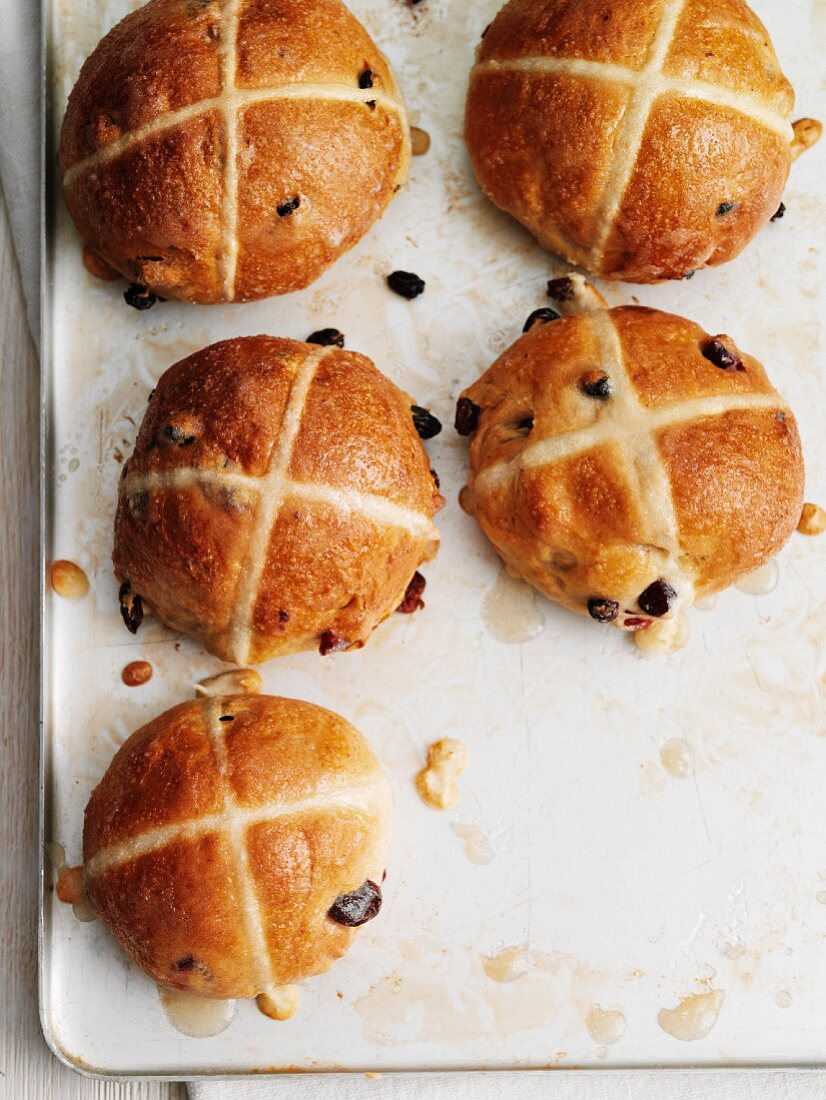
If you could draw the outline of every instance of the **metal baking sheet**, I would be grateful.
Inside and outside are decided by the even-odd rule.
[[[602,630],[524,592],[501,592],[498,560],[458,505],[466,446],[449,428],[429,445],[448,503],[440,519],[444,546],[427,573],[427,609],[384,624],[364,651],[322,659],[314,652],[273,661],[262,669],[267,690],[316,701],[352,719],[377,749],[395,788],[397,815],[384,912],[331,973],[305,983],[301,1011],[289,1023],[273,1023],[243,1001],[227,1031],[209,1040],[188,1039],[170,1027],[153,984],[123,957],[100,923],[82,924],[55,897],[47,864],[42,919],[42,1013],[47,1038],[61,1058],[88,1072],[175,1076],[280,1072],[820,1064],[826,1040],[826,705],[826,539],[795,537],[779,559],[779,586],[761,598],[731,590],[709,612],[694,611],[689,648],[668,658],[644,656],[620,633]],[[250,305],[206,308],[167,303],[141,314],[123,305],[121,286],[96,282],[84,270],[77,236],[59,199],[53,153],[65,99],[87,52],[134,3],[123,0],[46,0],[49,104],[47,243],[44,279],[45,557],[74,559],[91,577],[91,595],[75,602],[44,594],[44,840],[60,842],[78,863],[84,802],[125,736],[162,709],[193,695],[193,683],[221,667],[191,642],[148,620],[135,639],[121,625],[110,561],[112,519],[121,460],[130,450],[148,393],[165,367],[216,338],[263,332],[298,338],[330,324],[449,425],[456,394],[517,336],[528,313],[543,303],[544,280],[566,270],[479,195],[460,139],[464,86],[474,47],[499,0],[432,0],[414,9],[397,0],[353,0],[352,5],[392,60],[415,123],[432,134],[431,151],[413,162],[411,181],[365,240],[307,291]],[[603,286],[612,304],[633,300],[683,313],[715,332],[726,331],[762,359],[798,414],[808,465],[807,499],[826,503],[824,256],[826,142],[795,165],[786,198],[788,212],[732,264],[684,283],[651,288]],[[826,117],[826,8],[818,1],[753,0],[798,91],[798,113]],[[412,784],[429,742],[446,734],[463,738],[471,755],[457,809],[441,814],[424,807]],[[718,1019],[704,1039],[678,1042],[658,1024],[659,1011],[709,989],[725,992]],[[400,266],[427,279],[425,295],[411,304],[387,292],[382,276]],[[520,643],[502,643],[503,611],[519,599],[533,636]],[[589,1013],[594,1005],[623,1015],[624,1033],[610,1045]],[[141,689],[123,686],[119,671],[137,657],[151,661],[155,676]],[[510,982],[495,981],[487,958],[512,948]]]

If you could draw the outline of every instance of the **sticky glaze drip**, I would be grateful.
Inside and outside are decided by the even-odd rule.
[[[172,990],[159,987],[160,1000],[167,1018],[174,1028],[182,1034],[194,1038],[209,1038],[221,1033],[229,1026],[235,1014],[236,1004],[235,1000],[215,1000],[184,991]]]
[[[539,598],[533,589],[524,582],[512,578],[503,567],[494,585],[485,594],[481,607],[482,620],[489,634],[498,641],[510,644],[524,643],[538,635],[544,627],[544,614],[539,604]]]
[[[736,586],[738,590],[744,593],[755,596],[767,595],[774,591],[779,582],[779,568],[776,560],[772,560],[761,568],[741,579]]]
[[[451,825],[453,833],[464,841],[464,851],[468,860],[477,865],[487,865],[494,859],[494,853],[490,843],[478,827],[474,825],[460,824],[455,823]]]
[[[608,1046],[618,1041],[625,1031],[626,1023],[623,1013],[618,1010],[604,1009],[595,1003],[590,1008],[586,1016],[585,1024],[589,1034],[594,1041],[602,1046]]]
[[[529,959],[525,945],[518,945],[504,949],[493,956],[483,956],[482,962],[483,968],[488,977],[499,983],[509,983],[517,980],[527,974],[529,967]]]
[[[655,621],[648,629],[635,632],[634,639],[637,647],[647,653],[656,654],[668,654],[676,652],[685,647],[690,637],[690,629],[688,616],[684,611],[680,611],[672,618]]]
[[[685,997],[674,1009],[662,1009],[657,1016],[660,1027],[668,1034],[681,1041],[695,1041],[707,1036],[717,1021],[725,996],[723,990],[713,990],[708,992]]]
[[[679,738],[672,738],[665,742],[660,748],[660,758],[663,766],[674,778],[684,778],[691,773],[691,758],[689,746],[685,741]]]

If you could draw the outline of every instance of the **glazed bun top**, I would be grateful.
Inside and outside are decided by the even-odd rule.
[[[432,518],[443,502],[413,420],[412,402],[364,356],[338,348],[257,335],[209,345],[165,372],[151,397],[133,453],[123,469],[115,526],[114,562],[126,624],[134,631],[147,609],[169,626],[197,637],[214,655],[243,664],[310,647],[327,651],[362,646],[378,623],[400,606],[419,566],[435,554],[440,536]]]
[[[791,163],[793,90],[782,73],[766,29],[742,0],[510,0],[485,32],[470,79],[465,133],[479,182],[489,198],[525,224],[544,246],[599,275],[641,282],[684,277],[696,269],[731,260],[778,210]]]
[[[589,312],[537,325],[506,351],[460,398],[458,426],[472,436],[469,480],[463,498],[511,571],[570,609],[628,629],[639,629],[733,583],[766,563],[792,534],[800,515],[803,492],[803,464],[795,419],[757,361],[738,350],[728,336],[713,337],[683,318],[639,306]]]
[[[85,63],[69,100],[61,134],[59,161],[67,205],[82,236],[99,256],[123,275],[165,297],[204,303],[253,299],[303,288],[365,234],[405,178],[409,159],[409,137],[404,108],[389,66],[367,33],[340,0],[151,0],[111,29]]]
[[[176,706],[134,733],[121,747],[90,798],[85,815],[83,850],[85,890],[95,911],[135,962],[161,984],[216,998],[249,997],[323,971],[352,944],[355,927],[379,913],[392,807],[390,790],[378,762],[360,734],[341,717],[309,703],[267,696],[239,696],[197,700]]]

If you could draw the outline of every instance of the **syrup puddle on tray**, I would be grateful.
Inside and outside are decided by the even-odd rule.
[[[671,738],[660,747],[660,758],[663,766],[674,778],[684,778],[688,776],[691,770],[691,756],[688,744],[680,738]]]
[[[626,1023],[623,1013],[618,1010],[603,1009],[600,1005],[594,1004],[590,1008],[586,1016],[586,1027],[591,1038],[601,1046],[608,1046],[618,1041],[625,1031]]]
[[[519,945],[506,948],[491,956],[483,956],[482,965],[488,977],[499,983],[509,983],[517,980],[525,975],[531,967],[526,945]]]
[[[662,1009],[657,1016],[660,1027],[673,1038],[683,1041],[692,1041],[704,1038],[716,1024],[725,996],[724,990],[713,990],[707,992],[686,997],[674,1009]]]
[[[489,634],[497,640],[509,644],[516,644],[526,642],[538,635],[544,627],[544,614],[539,604],[539,595],[526,583],[511,577],[503,566],[495,583],[484,595],[481,610],[482,620]]]
[[[172,990],[158,987],[161,1003],[169,1021],[175,1029],[184,1035],[195,1038],[210,1038],[226,1030],[234,1017],[236,1009],[236,1000],[217,1000],[204,997],[185,991]]]

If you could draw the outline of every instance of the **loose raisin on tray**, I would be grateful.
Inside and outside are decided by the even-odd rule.
[[[442,424],[437,418],[426,409],[416,405],[411,406],[413,422],[417,432],[421,439],[426,440],[434,437],[440,433],[442,429]]]
[[[781,202],[779,208],[775,213],[769,221],[774,222],[783,218],[786,212],[786,208],[785,203]]]
[[[570,277],[566,276],[549,280],[547,284],[547,292],[548,296],[557,301],[568,301],[574,299],[575,291],[574,285]]]
[[[535,309],[528,317],[523,327],[523,333],[527,333],[538,323],[544,324],[559,319],[561,315],[555,310],[548,307]]]
[[[414,273],[397,270],[387,276],[387,282],[390,288],[397,294],[409,300],[414,299],[423,293],[426,285],[424,280]]]
[[[745,367],[738,355],[727,348],[718,335],[708,339],[701,344],[700,349],[703,356],[720,369],[728,371],[745,371]]]
[[[130,581],[124,581],[121,585],[119,591],[119,599],[121,614],[125,625],[132,634],[136,634],[143,618],[143,610],[141,597],[133,593]]]
[[[609,623],[615,620],[619,612],[619,605],[617,601],[601,597],[593,597],[588,600],[587,606],[589,614],[595,621],[603,623]]]
[[[294,196],[294,197],[277,206],[276,211],[278,216],[281,218],[291,215],[300,205],[300,196]]]
[[[319,647],[319,653],[324,656],[330,653],[340,651],[346,649],[350,643],[331,631],[325,631],[321,635]]]
[[[358,77],[358,85],[360,89],[369,89],[373,87],[373,71],[369,68],[365,68]]]
[[[135,283],[130,283],[123,296],[127,304],[140,311],[146,310],[153,306],[159,299],[157,295],[151,291],[145,286]]]
[[[466,397],[460,397],[457,403],[455,419],[455,428],[458,433],[463,436],[467,436],[476,430],[480,413],[480,407]]]
[[[611,388],[610,379],[606,372],[598,369],[594,369],[588,371],[583,374],[580,380],[580,387],[585,395],[592,397],[602,399],[608,398],[611,394]]]
[[[334,328],[325,328],[311,333],[307,338],[305,342],[323,346],[336,346],[340,348],[344,348],[345,342],[344,334]]]
[[[404,614],[410,614],[425,607],[425,605],[422,595],[426,586],[426,580],[422,574],[416,571],[408,585],[403,599],[401,603],[397,608],[397,612]]]
[[[727,215],[737,208],[738,204],[734,202],[726,201],[720,203],[717,208],[715,216],[719,218]]]
[[[638,598],[639,607],[648,614],[656,618],[660,618],[666,615],[677,598],[677,592],[667,581],[661,578],[652,583]]]
[[[348,927],[357,927],[363,925],[377,916],[381,908],[382,902],[382,895],[380,887],[369,879],[360,888],[352,892],[343,894],[338,897],[328,911],[328,916],[335,922]]]

